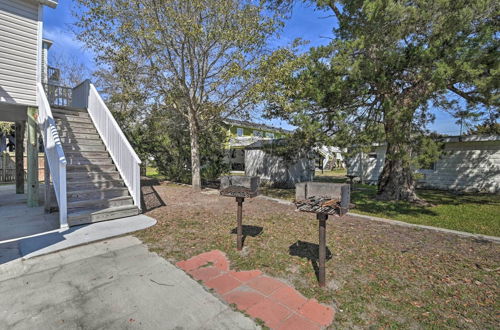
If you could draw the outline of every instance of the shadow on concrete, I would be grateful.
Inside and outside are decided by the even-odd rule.
[[[72,227],[66,230],[57,230],[40,234],[40,235],[22,238],[14,241],[5,242],[0,244],[0,265],[7,262],[20,258],[30,258],[89,243],[133,232],[147,228],[155,224],[157,221],[144,215],[135,216],[83,225]]]
[[[250,225],[242,225],[242,229],[243,235],[242,240],[243,246],[247,236],[255,237],[259,235],[263,232],[263,227]],[[231,234],[237,235],[237,229],[236,227],[231,230]]]
[[[292,256],[296,256],[307,259],[310,261],[313,268],[316,276],[319,281],[319,268],[318,264],[319,256],[319,246],[318,244],[301,241],[300,240],[295,243],[289,246],[289,254]],[[326,260],[330,260],[332,258],[332,254],[329,248],[326,246]]]

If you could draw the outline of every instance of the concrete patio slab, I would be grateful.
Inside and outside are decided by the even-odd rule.
[[[0,242],[0,264],[5,263],[20,258],[27,259],[85,244],[113,237],[122,235],[147,228],[155,224],[156,220],[144,215],[139,215],[130,217],[85,225],[72,227],[63,231],[59,229],[32,236],[25,237],[14,240]]]
[[[240,313],[232,310],[183,272],[164,259],[149,251],[137,238],[127,236],[90,244],[26,260],[19,259],[8,264],[0,265],[0,296],[9,298],[0,300],[0,329],[213,329],[258,329],[254,322]]]
[[[8,185],[0,185],[0,242],[8,240],[12,240],[31,235],[33,235],[58,229],[59,225],[58,213],[46,214],[43,205],[43,185],[42,183],[39,190],[40,194],[39,198],[41,207],[27,207],[27,196],[24,194],[15,194],[15,185]]]

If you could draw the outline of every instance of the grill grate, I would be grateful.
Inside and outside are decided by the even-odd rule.
[[[327,197],[317,196],[312,196],[304,200],[294,201],[298,211],[305,212],[321,214],[336,215],[340,215],[341,206],[340,205],[340,201],[336,199],[332,199]]]
[[[257,192],[249,188],[241,186],[230,186],[220,190],[220,195],[228,197],[251,198],[257,196]]]

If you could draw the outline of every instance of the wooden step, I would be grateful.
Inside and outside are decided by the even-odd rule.
[[[83,190],[79,190],[75,191],[67,192],[67,198],[68,202],[72,202],[82,200],[110,199],[109,198],[125,196],[129,196],[128,188],[124,187],[115,187],[111,188],[93,189]]]
[[[94,124],[91,122],[68,122],[60,120],[56,120],[56,125],[58,129],[61,129],[65,128],[70,129],[89,128],[95,128]]]
[[[78,210],[92,208],[108,208],[122,206],[129,206],[134,205],[133,198],[130,196],[122,196],[106,199],[99,199],[83,200],[68,202],[68,211]]]
[[[113,164],[112,159],[110,158],[96,158],[92,159],[92,158],[71,157],[70,157],[66,157],[67,163],[67,165],[109,165]]]
[[[83,127],[78,127],[58,126],[57,128],[60,133],[76,134],[80,133],[81,134],[98,134],[97,130],[93,127],[89,128]]]
[[[79,225],[109,220],[132,216],[136,215],[140,212],[136,206],[132,205],[133,206],[123,206],[107,208],[84,209],[71,212],[68,213],[68,224],[71,226]]]
[[[74,151],[92,152],[96,151],[97,152],[106,150],[104,145],[103,144],[99,145],[93,145],[80,143],[78,144],[63,143],[62,145],[65,153],[67,152]]]
[[[61,143],[66,144],[75,144],[77,145],[81,143],[85,143],[87,145],[103,145],[102,141],[99,139],[94,139],[78,138],[60,137]]]
[[[91,119],[88,114],[76,115],[69,115],[58,113],[53,113],[55,121],[72,122],[93,123]]]
[[[117,170],[115,166],[116,165],[91,165],[88,164],[84,165],[68,165],[66,166],[67,170],[67,172],[109,172]]]
[[[84,190],[91,190],[95,189],[96,190],[112,188],[121,188],[125,187],[123,180],[103,180],[99,181],[79,181],[73,182],[67,186],[67,191],[70,192]]]
[[[88,115],[87,109],[79,108],[68,106],[52,106],[51,109],[54,115],[56,113],[62,114],[77,115],[87,114]]]
[[[86,180],[93,181],[91,182],[96,182],[104,180],[120,180],[121,178],[119,172],[115,170],[116,171],[104,172],[87,172],[89,171],[81,172],[67,172],[67,180],[68,184],[72,184],[74,182],[80,182]]]
[[[97,132],[95,133],[77,133],[66,131],[58,131],[60,137],[75,138],[94,139],[96,139],[101,140],[100,136]]]
[[[94,159],[95,158],[110,158],[109,152],[105,151],[86,152],[84,151],[68,151],[64,153],[66,157],[75,157],[90,158]]]

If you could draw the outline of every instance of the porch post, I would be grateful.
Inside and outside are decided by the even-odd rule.
[[[44,204],[44,208],[46,212],[50,212],[51,208],[51,188],[50,175],[50,171],[48,162],[47,157],[48,156],[44,155]]]
[[[38,144],[37,123],[38,109],[34,107],[28,107],[27,114],[28,114],[27,127],[28,134],[27,149],[27,189],[28,187],[27,196],[27,203],[29,207],[37,207],[39,204],[39,197],[38,193],[39,191],[38,168]]]
[[[16,194],[24,194],[24,150],[25,121],[17,121],[15,124],[15,158]]]

